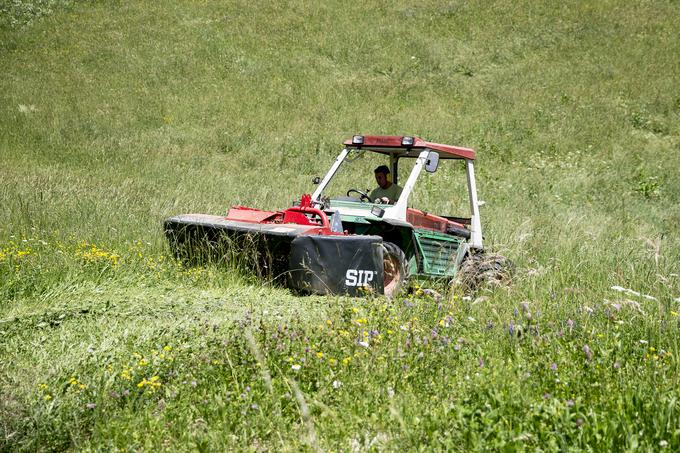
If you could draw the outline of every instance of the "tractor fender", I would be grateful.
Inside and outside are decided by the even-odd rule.
[[[332,294],[365,295],[367,291],[382,294],[384,278],[382,240],[380,236],[361,235],[331,236],[315,235],[317,236],[300,236],[292,239],[287,280],[289,286],[300,291],[321,294]]]

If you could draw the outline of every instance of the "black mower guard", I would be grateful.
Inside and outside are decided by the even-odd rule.
[[[203,214],[190,214],[168,218],[163,225],[175,256],[183,261],[194,262],[209,260],[220,263],[236,260],[245,267],[261,275],[266,275],[296,290],[320,294],[337,294],[360,295],[368,292],[383,294],[383,255],[382,240],[381,236],[355,235],[314,235],[308,234],[313,228],[306,225],[257,223],[228,220],[223,217]]]

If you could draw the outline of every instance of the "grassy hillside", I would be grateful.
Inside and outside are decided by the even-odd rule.
[[[678,1],[458,2],[150,2],[27,0],[0,4],[0,447],[4,450],[119,449],[144,450],[297,449],[592,449],[680,448],[677,335],[680,309],[680,13]],[[510,257],[518,266],[512,285],[468,294],[448,289],[442,302],[417,292],[389,301],[379,298],[301,297],[228,269],[182,266],[170,259],[160,226],[164,217],[185,212],[219,213],[236,204],[279,209],[313,188],[311,178],[324,173],[345,139],[355,133],[410,135],[475,148],[486,246]],[[453,214],[461,199],[449,189],[453,173],[437,172],[421,200],[431,211]]]

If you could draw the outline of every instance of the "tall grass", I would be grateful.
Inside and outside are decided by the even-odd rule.
[[[267,449],[636,449],[678,448],[678,363],[680,163],[680,39],[677,1],[652,2],[369,2],[202,3],[168,2],[11,2],[0,8],[0,445],[3,450],[100,449],[164,450]],[[295,297],[286,290],[219,267],[186,267],[170,259],[160,224],[165,217],[184,212],[220,213],[236,203],[269,209],[289,206],[330,165],[343,139],[357,133],[414,134],[430,140],[475,148],[486,246],[510,257],[518,266],[511,285],[465,295],[441,282],[432,283],[444,296],[436,301],[419,287],[392,302],[379,298]],[[433,212],[455,215],[461,199],[455,172],[445,168],[428,179],[420,200]]]

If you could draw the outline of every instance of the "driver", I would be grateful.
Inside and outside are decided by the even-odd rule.
[[[370,198],[375,201],[379,200],[384,203],[394,204],[398,199],[402,192],[402,188],[388,180],[388,175],[391,173],[386,165],[381,165],[374,170],[375,178],[379,187],[375,188],[370,194]]]

